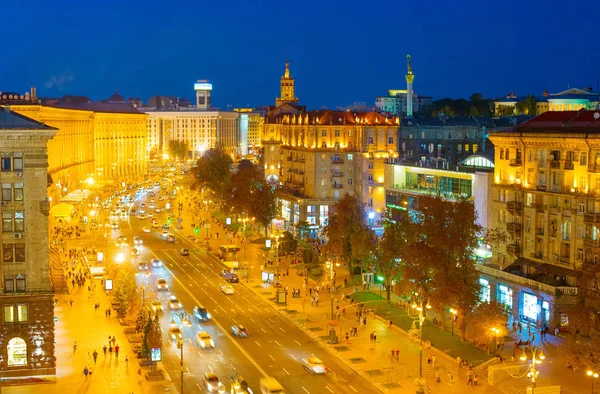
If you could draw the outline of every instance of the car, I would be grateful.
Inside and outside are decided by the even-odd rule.
[[[242,377],[238,375],[236,375],[231,384],[232,386],[233,393],[238,394],[249,394],[253,393],[248,384],[246,380]]]
[[[155,186],[160,186],[160,183],[159,182],[155,182],[154,185]]]
[[[234,273],[228,270],[223,270],[222,273],[223,278],[230,283],[239,283],[239,277]]]
[[[249,332],[248,331],[244,326],[238,325],[234,325],[233,327],[232,325],[232,330],[233,334],[239,337],[247,337],[249,336]]]
[[[164,308],[161,301],[159,300],[153,300],[150,307],[152,311],[156,312],[160,312],[163,311]]]
[[[148,212],[147,217],[149,218],[153,218],[154,214],[152,212]]]
[[[325,366],[321,360],[316,357],[313,356],[302,360],[303,362],[304,367],[309,373],[314,374],[322,374],[326,372],[327,371],[327,367]]]
[[[234,290],[232,286],[230,285],[222,285],[220,288],[223,293],[227,295],[232,295],[234,294]]]
[[[161,227],[165,230],[168,230],[170,228],[169,224],[165,224]]]
[[[202,306],[195,306],[193,312],[193,316],[199,320],[199,322],[206,321],[210,321],[211,317],[210,313]]]
[[[169,234],[169,232],[167,231],[163,231],[161,235],[161,238],[166,239]]]
[[[160,208],[156,208],[155,211],[156,213],[160,213],[161,211],[161,209]]]
[[[170,243],[174,243],[175,241],[175,236],[173,234],[169,233],[166,237],[166,242]],[[188,253],[189,255],[189,252]]]
[[[150,262],[152,267],[157,268],[164,266],[163,265],[163,263],[158,259],[151,259],[151,261]]]
[[[148,227],[146,226],[145,225],[142,229],[144,233],[150,233],[151,231],[152,230]]]
[[[150,204],[154,204],[155,202],[155,200],[154,199],[150,199]]]
[[[149,266],[145,263],[144,262],[140,262],[139,264],[138,262],[138,271],[142,272],[143,271],[147,271],[149,270]]]
[[[145,208],[145,203],[143,203],[139,206],[141,206],[141,208]]]
[[[159,201],[163,201],[163,196],[159,196],[158,199]]]
[[[169,298],[168,303],[169,309],[174,310],[178,310],[182,308],[182,304],[181,303],[175,296],[171,296],[171,298]]]
[[[199,346],[203,349],[210,348],[214,348],[214,342],[211,337],[208,333],[204,331],[201,331],[196,333],[196,341]]]
[[[184,248],[180,250],[180,254],[183,256],[189,256],[190,254],[189,250],[186,248]]]
[[[131,253],[130,251],[131,255],[131,256],[135,257],[139,257],[140,255],[140,253],[138,249],[136,248],[132,248]]]
[[[151,209],[155,209],[155,205],[156,204],[152,203],[150,204],[149,204],[148,208]]]
[[[138,236],[134,236],[134,243],[135,245],[139,245],[143,244],[143,240]]]
[[[126,237],[121,235],[117,239],[117,243],[122,244],[122,243],[126,243],[127,240]]]
[[[178,327],[170,327],[168,331],[169,337],[173,340],[178,340],[182,339],[182,332],[180,328]]]
[[[147,217],[145,213],[142,213],[138,215],[138,219],[143,220],[145,220]]]
[[[213,392],[224,393],[225,389],[216,374],[209,372],[208,372],[204,374],[203,381],[205,386],[209,392]]]
[[[168,290],[169,288],[167,281],[163,278],[159,278],[157,281],[157,290]]]
[[[159,228],[160,226],[158,222],[153,222],[152,224],[152,228]]]

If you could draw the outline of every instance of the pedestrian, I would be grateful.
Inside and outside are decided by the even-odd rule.
[[[559,332],[559,328],[557,326],[554,330],[554,335],[557,336],[558,336]]]
[[[467,384],[468,386],[472,386],[473,384],[473,373],[470,367],[467,373],[467,380],[468,378]]]
[[[349,334],[347,331],[345,335],[346,341],[347,345],[349,342]]]
[[[109,346],[108,350],[109,348],[109,352],[112,356],[113,349],[112,345],[110,342]]]
[[[431,365],[431,361],[433,360],[431,360],[431,356],[429,353],[427,360],[428,365]]]
[[[71,298],[69,302],[70,306],[71,308],[73,304],[73,300]]]
[[[89,372],[90,372],[87,366],[86,365],[83,372],[85,376],[85,379],[87,380]]]
[[[370,342],[373,343],[374,332],[371,332],[370,335]]]
[[[95,350],[94,349],[93,356],[94,364],[96,364],[98,355],[98,352]]]
[[[522,325],[520,321],[518,324],[518,330],[520,334],[522,331]]]
[[[439,383],[441,382],[439,370],[436,370],[435,374],[436,378],[436,382]]]
[[[393,347],[391,350],[391,356],[392,362],[395,358],[395,350]]]
[[[456,360],[457,364],[457,367],[460,369],[462,362],[462,360],[460,356],[457,356]]]
[[[103,347],[103,352],[105,356],[107,352],[107,347],[105,344]]]
[[[367,322],[366,315],[363,319],[363,325],[366,327]]]
[[[112,338],[113,348],[116,344],[116,338],[114,335]]]
[[[114,349],[115,351],[115,355],[117,359],[118,357],[119,347],[117,344]]]
[[[139,377],[139,384],[142,384],[142,371],[140,367],[137,372]]]
[[[377,336],[375,331],[373,337],[373,342],[376,343]]]
[[[476,386],[478,385],[478,376],[476,373],[473,378],[473,385]]]
[[[109,307],[108,313],[108,317],[111,317],[111,310]]]
[[[73,352],[74,354],[77,348],[77,343],[78,342],[74,341],[73,346]]]
[[[128,361],[128,357],[126,354],[125,359],[126,364]]]

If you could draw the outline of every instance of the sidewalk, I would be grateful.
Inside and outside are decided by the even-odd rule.
[[[96,289],[88,291],[89,280],[82,288],[73,288],[69,282],[69,293],[55,296],[58,304],[55,308],[55,332],[56,344],[55,355],[57,363],[56,383],[2,387],[2,392],[8,394],[37,393],[35,394],[68,393],[116,393],[120,394],[141,393],[147,394],[177,391],[170,380],[151,382],[142,379],[142,383],[138,374],[139,365],[137,358],[133,353],[133,346],[129,344],[114,310],[111,317],[106,317],[104,311],[111,306],[109,298],[100,288],[100,282],[96,281]],[[102,347],[108,344],[108,336],[115,336],[120,349],[118,358],[108,352],[104,356]],[[93,373],[86,378],[83,371],[87,365]],[[97,362],[92,361],[94,349],[98,352]],[[96,312],[94,303],[99,303],[100,307]],[[78,345],[74,352],[74,340]],[[68,304],[72,299],[73,305]]]
[[[319,306],[311,306],[311,297],[307,295],[308,289],[318,285],[310,278],[305,288],[303,277],[296,274],[294,266],[288,266],[290,258],[283,258],[279,268],[282,273],[289,267],[289,275],[281,277],[281,289],[288,288],[288,301],[286,306],[274,304],[276,289],[274,285],[261,283],[259,266],[264,264],[262,244],[248,242],[246,254],[251,268],[249,282],[243,279],[240,281],[256,294],[272,304],[281,313],[314,338],[317,342],[343,362],[348,367],[374,384],[380,391],[396,393],[415,392],[415,381],[419,376],[419,344],[410,340],[396,325],[389,327],[386,321],[373,315],[368,315],[366,325],[356,323],[355,304],[351,305],[349,300],[341,300],[342,291],[330,295],[326,290],[321,290],[319,296]],[[467,368],[463,367],[459,370],[454,359],[435,349],[423,349],[423,375],[427,380],[432,393],[462,393],[467,385]],[[207,220],[208,212],[191,215],[186,203],[186,209],[182,211],[183,228],[177,231],[190,240],[194,234],[190,224],[192,219],[196,224],[201,220]],[[339,323],[336,327],[338,343],[334,345],[328,344],[328,323],[331,319],[331,302],[333,296],[335,316],[338,307],[341,315],[342,309],[346,309],[345,315],[340,316]],[[219,244],[228,243],[224,228],[215,223],[214,219],[210,218],[210,233],[220,232],[217,240],[213,235],[209,241],[212,251],[218,250]],[[469,387],[468,391],[483,393],[496,393],[479,375],[479,387]],[[357,326],[359,335],[350,337],[347,343],[344,336],[353,326]],[[336,281],[338,285],[344,282],[345,272],[340,268]],[[397,361],[392,360],[391,349],[400,349],[400,354]],[[338,373],[337,379],[346,379],[352,376],[341,371],[333,371]],[[291,289],[301,289],[299,298],[292,298]],[[435,356],[435,366],[427,364],[428,355]],[[374,331],[377,336],[376,344],[370,341],[369,336]],[[435,383],[436,369],[439,373],[441,382]],[[343,291],[349,293],[353,292],[353,287],[349,285]],[[203,236],[199,249],[205,249]],[[240,243],[238,238],[231,243]],[[268,270],[275,271],[275,265]]]

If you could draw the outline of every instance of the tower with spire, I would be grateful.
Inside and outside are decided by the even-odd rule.
[[[298,98],[295,97],[295,90],[294,86],[295,82],[293,77],[290,74],[289,65],[289,61],[286,54],[285,71],[283,75],[280,80],[280,97],[276,99],[276,108],[286,103],[297,105],[298,103]]]
[[[413,117],[413,89],[414,75],[412,70],[411,61],[411,56],[409,53],[407,56],[407,73],[405,77],[407,85],[407,110],[406,117]]]

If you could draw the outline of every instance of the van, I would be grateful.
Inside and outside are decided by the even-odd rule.
[[[283,387],[279,384],[277,380],[271,377],[266,377],[260,378],[260,389],[262,394],[285,394]]]

